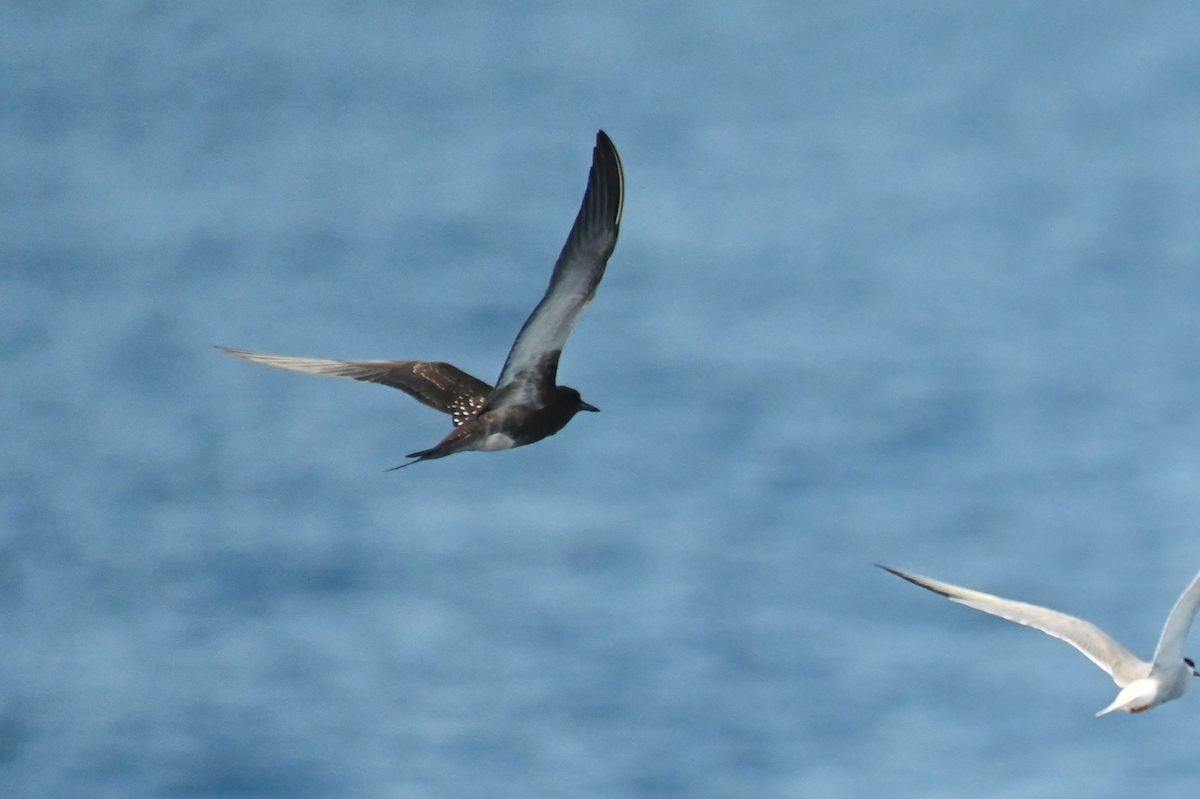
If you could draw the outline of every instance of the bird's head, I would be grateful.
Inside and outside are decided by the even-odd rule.
[[[1184,657],[1184,662],[1193,673],[1193,676],[1200,677],[1200,671],[1197,671],[1195,662],[1190,658]]]
[[[583,400],[580,394],[576,389],[564,386],[557,386],[556,389],[560,406],[570,411],[572,415],[580,411],[599,412],[600,409],[590,404]]]

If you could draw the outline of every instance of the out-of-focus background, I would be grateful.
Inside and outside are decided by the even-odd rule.
[[[1091,717],[1117,690],[1100,670],[1054,639],[952,604],[872,568],[875,561],[1084,615],[1148,658],[1168,609],[1200,565],[1200,9],[1194,2],[976,2],[409,2],[7,2],[0,10],[0,795],[7,797],[484,797],[1179,797],[1197,786],[1199,695],[1139,716]],[[447,433],[449,420],[391,389],[273,370],[220,355],[214,344],[301,356],[446,359],[490,382],[538,298],[578,207],[598,127],[617,142],[628,175],[624,227],[603,285],[565,349],[559,377],[601,408],[537,445],[384,471]]]

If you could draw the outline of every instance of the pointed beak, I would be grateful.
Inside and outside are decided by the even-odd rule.
[[[584,411],[595,412],[599,412],[600,409],[584,401],[580,400],[580,410]]]

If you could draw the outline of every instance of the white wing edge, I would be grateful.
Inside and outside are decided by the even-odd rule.
[[[1153,661],[1155,666],[1176,663],[1184,657],[1184,647],[1189,630],[1200,606],[1200,573],[1198,573],[1178,599],[1168,617],[1156,648]]]

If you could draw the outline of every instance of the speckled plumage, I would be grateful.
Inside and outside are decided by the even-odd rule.
[[[221,347],[224,352],[258,363],[313,374],[344,377],[398,388],[426,405],[451,416],[455,429],[433,447],[407,455],[414,459],[403,466],[464,451],[491,451],[527,445],[558,432],[581,410],[596,411],[575,389],[556,385],[557,366],[562,347],[584,309],[591,302],[617,240],[623,204],[623,173],[619,155],[606,133],[598,131],[585,195],[573,226],[558,259],[545,295],[526,321],[513,344],[495,387],[445,362],[401,361],[327,360],[263,354]]]

